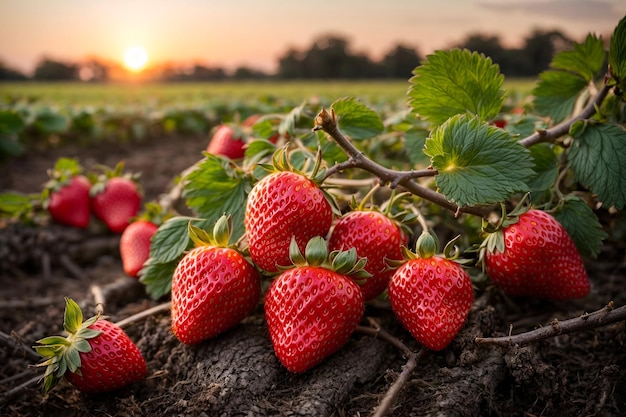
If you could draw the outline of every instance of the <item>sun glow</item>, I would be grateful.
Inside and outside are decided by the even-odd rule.
[[[138,72],[144,69],[147,63],[148,59],[148,55],[146,51],[143,47],[139,46],[134,46],[127,49],[124,58],[124,64],[126,68],[134,72]]]

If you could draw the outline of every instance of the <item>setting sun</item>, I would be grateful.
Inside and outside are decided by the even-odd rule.
[[[127,49],[124,58],[124,65],[130,70],[136,72],[141,71],[146,65],[148,60],[148,56],[146,51],[143,47],[139,46],[134,46]]]

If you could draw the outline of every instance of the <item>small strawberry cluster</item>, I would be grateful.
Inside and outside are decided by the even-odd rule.
[[[313,367],[345,345],[362,319],[366,302],[388,290],[390,302],[398,318],[417,339],[430,349],[439,350],[447,346],[463,325],[473,301],[473,290],[469,275],[457,262],[434,255],[432,239],[417,245],[419,256],[407,249],[408,235],[396,219],[387,212],[354,204],[352,210],[342,216],[333,199],[320,185],[325,175],[317,163],[310,175],[292,168],[285,152],[279,151],[274,157],[273,171],[255,184],[247,198],[244,221],[249,260],[233,246],[229,246],[228,216],[221,217],[211,235],[190,225],[189,233],[196,245],[178,264],[172,279],[172,330],[181,342],[191,345],[213,337],[236,324],[253,311],[263,295],[259,283],[263,275],[273,278],[263,298],[264,312],[269,333],[277,358],[290,372],[303,372]]]
[[[101,174],[92,173],[84,174],[82,168],[76,160],[67,158],[60,158],[56,163],[54,168],[48,171],[50,179],[44,186],[42,197],[43,205],[48,211],[52,219],[61,224],[84,229],[89,226],[92,212],[112,233],[120,234],[120,253],[125,273],[131,277],[136,278],[145,261],[149,258],[150,240],[163,220],[159,208],[147,203],[144,212],[140,214],[142,198],[138,175],[123,173],[124,164],[120,163],[112,170],[105,168]]]

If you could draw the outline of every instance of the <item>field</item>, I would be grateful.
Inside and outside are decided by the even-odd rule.
[[[45,396],[40,386],[16,387],[39,374],[31,365],[39,360],[30,347],[43,336],[62,333],[64,297],[71,297],[92,314],[100,296],[105,297],[105,312],[115,323],[167,301],[167,296],[153,301],[139,282],[124,275],[119,254],[119,237],[95,222],[86,230],[76,230],[46,221],[37,227],[15,224],[0,217],[0,245],[6,245],[0,264],[0,332],[11,337],[0,338],[0,391],[11,394],[1,413],[8,416],[50,415],[79,416],[117,415],[132,416],[369,416],[384,401],[392,400],[385,411],[388,416],[558,416],[575,415],[616,416],[626,412],[626,334],[624,322],[511,347],[479,346],[475,338],[517,334],[601,309],[611,301],[617,307],[626,305],[624,239],[608,239],[597,259],[584,259],[592,285],[591,295],[580,300],[554,301],[507,297],[492,286],[475,286],[476,299],[463,330],[446,350],[427,353],[394,318],[388,300],[382,298],[368,304],[362,326],[336,355],[304,374],[290,374],[277,360],[267,333],[262,303],[240,325],[215,338],[194,346],[183,346],[172,334],[169,314],[162,310],[125,328],[148,362],[148,379],[122,390],[95,396],[80,394],[65,382]],[[312,115],[341,97],[357,97],[375,110],[386,123],[380,142],[366,142],[382,164],[388,161],[414,162],[416,156],[402,154],[400,134],[405,129],[407,81],[389,82],[236,83],[147,85],[45,84],[0,84],[0,113],[8,109],[19,114],[23,123],[12,134],[20,144],[19,152],[9,153],[0,164],[0,190],[37,194],[47,179],[47,172],[61,156],[78,158],[88,170],[102,164],[112,166],[123,160],[128,171],[143,173],[144,202],[159,200],[176,188],[176,176],[201,159],[215,125],[253,114],[291,114],[292,109],[306,102],[296,129],[305,144],[314,139]],[[506,110],[520,105],[533,87],[531,80],[506,81]],[[459,229],[451,213],[428,211],[442,238],[451,238]],[[388,392],[417,351],[418,362],[396,398]],[[607,221],[617,221],[615,213],[603,211]]]

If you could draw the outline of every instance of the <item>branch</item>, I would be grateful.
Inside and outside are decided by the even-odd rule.
[[[529,136],[518,142],[527,148],[535,144],[543,142],[550,142],[568,134],[571,127],[576,121],[587,119],[591,117],[596,113],[596,109],[604,100],[612,87],[604,84],[603,88],[599,91],[595,97],[579,114],[548,129],[544,130],[540,130]]]
[[[543,327],[527,332],[512,336],[489,338],[476,338],[475,343],[483,345],[494,345],[504,347],[509,347],[515,345],[519,345],[528,344],[560,335],[601,327],[613,323],[626,320],[626,305],[615,309],[611,300],[605,307],[590,314],[586,313],[578,317],[562,321],[555,319],[551,322],[549,326]]]
[[[372,417],[383,417],[390,411],[397,397],[420,361],[422,361],[430,352],[426,349],[421,349],[417,354],[409,349],[404,343],[381,328],[379,324],[374,319],[369,318],[372,327],[358,326],[356,331],[384,340],[400,350],[408,359],[406,363],[402,368],[402,372],[389,388],[382,400],[372,415]]]
[[[349,168],[359,168],[374,174],[384,183],[388,183],[393,187],[402,186],[415,195],[428,200],[456,213],[457,216],[464,212],[480,216],[486,216],[489,212],[487,208],[472,207],[460,208],[455,204],[447,200],[442,194],[418,184],[414,179],[424,177],[437,175],[437,171],[432,169],[409,171],[398,171],[387,168],[369,159],[350,142],[338,128],[336,115],[333,108],[329,113],[323,108],[315,119],[314,131],[322,130],[334,139],[337,143],[349,155],[349,160],[329,169],[330,174]]]
[[[466,207],[462,208],[449,201],[440,193],[422,186],[413,180],[420,178],[438,175],[437,170],[431,169],[408,171],[398,171],[387,168],[369,159],[350,142],[338,128],[337,118],[333,108],[330,113],[323,108],[316,117],[313,131],[322,130],[334,139],[339,146],[345,151],[349,158],[347,161],[335,165],[328,169],[326,177],[350,168],[360,168],[377,176],[383,184],[388,183],[391,188],[402,186],[415,195],[437,204],[444,208],[454,212],[457,217],[462,213],[467,213],[485,217],[492,211],[487,207]],[[518,142],[527,148],[537,143],[552,141],[569,133],[572,124],[579,120],[588,119],[596,113],[596,109],[605,99],[611,87],[605,84],[592,101],[577,115],[547,130],[540,130]]]

